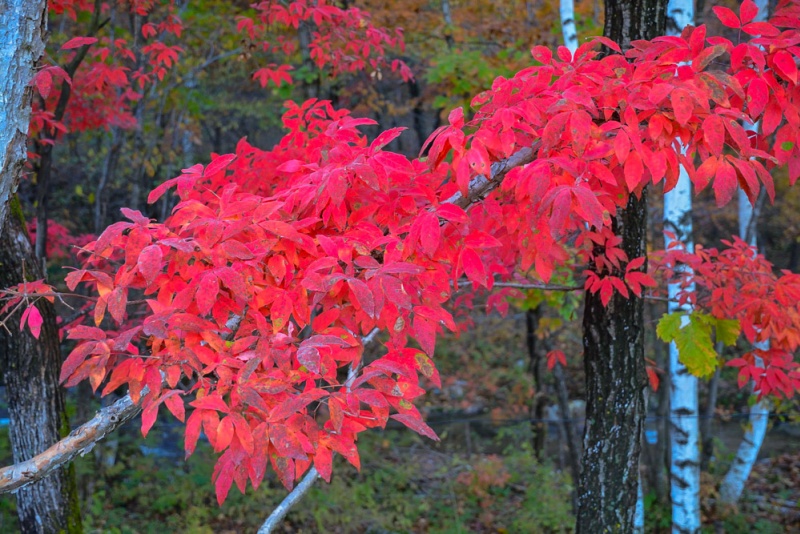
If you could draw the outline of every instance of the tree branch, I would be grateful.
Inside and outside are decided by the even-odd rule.
[[[137,415],[141,410],[141,401],[147,393],[146,386],[142,391],[139,403],[134,403],[128,394],[110,406],[99,411],[95,417],[75,430],[68,436],[52,446],[42,453],[30,459],[11,466],[0,469],[0,494],[12,492],[39,480],[47,476],[64,464],[74,459],[79,455],[83,456],[93,448],[96,443]]]
[[[525,147],[503,160],[494,163],[491,167],[491,177],[487,179],[484,175],[479,175],[472,180],[469,186],[468,193],[466,197],[459,192],[442,202],[454,204],[466,210],[471,205],[484,199],[501,184],[504,177],[513,169],[527,164],[533,161],[535,153],[541,145],[541,140],[536,140],[531,147]]]
[[[267,519],[258,530],[256,534],[270,534],[282,521],[294,505],[304,497],[314,484],[319,477],[318,471],[312,466],[309,471],[302,480],[282,501],[273,511]]]

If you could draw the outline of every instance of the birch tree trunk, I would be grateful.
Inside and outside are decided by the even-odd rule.
[[[769,416],[772,406],[769,399],[763,398],[750,408],[749,423],[732,465],[722,482],[720,488],[720,500],[727,504],[735,504],[740,498],[767,431]],[[756,226],[758,214],[742,189],[738,191],[739,225],[739,235],[752,246],[757,246],[757,239]],[[759,11],[755,21],[763,21],[767,19],[769,7],[767,0],[756,0]],[[745,124],[745,130],[757,132],[761,124]],[[762,344],[755,347],[764,350],[769,348],[769,344]],[[759,357],[756,364],[763,364]]]
[[[677,346],[673,341],[669,348],[670,395],[670,437],[671,451],[670,474],[670,492],[672,503],[672,532],[677,533],[698,533],[701,525],[699,492],[700,488],[699,449],[699,434],[697,380],[680,361]],[[692,225],[692,186],[687,171],[682,166],[677,186],[664,195],[664,216],[665,244],[668,248],[676,240],[681,241],[689,252],[693,252]],[[694,9],[693,0],[670,0],[667,11],[667,35],[679,35],[686,25],[694,23]],[[670,313],[678,311],[691,312],[691,306],[679,306],[675,300],[680,289],[680,284],[670,284],[668,288],[669,298],[668,309]],[[688,267],[678,267],[683,271],[687,271]],[[694,291],[694,287],[689,287],[688,291]]]
[[[575,21],[574,10],[574,0],[560,0],[560,17],[564,41],[564,45],[574,54],[578,46],[578,39]]]

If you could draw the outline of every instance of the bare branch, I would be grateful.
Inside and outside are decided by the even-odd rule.
[[[450,203],[466,209],[471,205],[484,199],[501,184],[504,177],[514,168],[525,165],[533,161],[535,152],[541,145],[541,141],[537,140],[531,147],[524,147],[506,159],[492,164],[491,169],[491,178],[488,179],[480,174],[470,182],[468,194],[465,198],[460,192],[447,199],[442,203]]]
[[[11,466],[0,469],[0,494],[16,491],[20,488],[44,478],[63,465],[80,455],[82,456],[91,450],[96,443],[137,415],[141,410],[141,401],[147,393],[147,388],[143,388],[139,403],[134,403],[128,394],[110,406],[99,411],[95,417],[75,430],[68,436],[52,446],[42,453],[30,459]]]
[[[257,534],[270,534],[283,520],[292,507],[309,491],[319,477],[319,474],[315,467],[312,467],[302,480],[282,501],[273,511],[257,532]]]

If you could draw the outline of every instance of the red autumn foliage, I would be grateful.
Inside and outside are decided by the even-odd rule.
[[[64,364],[61,379],[69,386],[88,378],[95,389],[105,382],[104,393],[126,384],[134,400],[144,395],[143,432],[149,431],[163,402],[180,421],[186,416],[182,395],[195,394],[186,423],[186,453],[192,454],[201,429],[220,456],[213,474],[220,503],[234,482],[243,492],[248,480],[257,488],[270,463],[288,489],[312,464],[329,480],[334,451],[358,467],[357,435],[394,419],[422,434],[436,438],[411,402],[423,393],[421,378],[439,384],[432,358],[438,332],[457,329],[447,303],[462,284],[492,290],[495,279],[536,278],[545,281],[574,254],[588,266],[586,287],[607,302],[615,291],[638,296],[655,281],[643,271],[645,258],[627,258],[611,225],[617,211],[652,182],[673,188],[682,164],[698,190],[712,183],[718,204],[728,203],[739,186],[754,200],[762,186],[774,197],[770,168],[787,163],[793,183],[800,174],[796,57],[800,56],[800,1],[783,0],[770,23],[752,23],[752,1],[743,3],[740,16],[716,8],[724,24],[760,36],[742,44],[706,35],[705,26],[686,28],[681,36],[638,41],[623,56],[614,42],[598,37],[576,50],[533,48],[537,63],[474,98],[475,116],[468,122],[459,108],[426,143],[425,156],[413,160],[383,149],[401,130],[388,130],[370,143],[357,127],[374,123],[322,102],[288,103],[283,125],[289,132],[271,151],[240,142],[234,154],[213,155],[209,166],[195,165],[151,192],[151,203],[174,187],[180,200],[169,219],[157,223],[130,209],[86,248],[91,252],[84,266],[66,276],[71,289],[84,282],[98,293],[93,326],[75,326],[68,335],[79,342]],[[239,28],[256,41],[261,25],[277,22],[293,27],[311,19],[321,29],[315,61],[343,69],[377,67],[358,54],[397,43],[383,33],[351,51],[349,31],[365,20],[296,1],[288,8],[268,2],[257,5],[258,22],[242,20]],[[764,321],[746,307],[767,305],[794,287],[776,278],[771,295],[758,304],[728,304],[723,283],[749,287],[721,264],[741,260],[701,250],[693,261],[698,284],[708,284],[712,312],[751,322],[750,339],[777,334],[777,317]],[[776,371],[793,367],[790,358],[765,355],[774,372],[765,371],[759,387],[791,393],[797,380]],[[79,82],[99,90],[126,86],[125,72],[98,65]],[[385,354],[359,371],[365,336],[377,328],[388,333]],[[144,76],[147,82],[175,61],[176,48],[154,47]],[[479,186],[486,190],[480,203],[465,202],[469,191]],[[786,336],[773,349],[786,355],[797,346]],[[763,122],[762,134],[746,132],[740,122]],[[265,72],[257,78],[282,84],[284,76]],[[532,151],[532,158],[509,163],[520,151]],[[746,378],[761,376],[745,358]],[[494,170],[507,172],[497,192]],[[69,11],[70,4],[57,2],[53,8]],[[700,165],[684,154],[699,154]],[[423,350],[408,347],[412,338]],[[600,55],[601,44],[613,52]]]

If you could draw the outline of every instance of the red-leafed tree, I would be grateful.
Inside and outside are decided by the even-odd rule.
[[[771,168],[787,164],[793,181],[800,175],[798,76],[800,1],[782,0],[771,21],[754,23],[753,2],[743,2],[740,14],[721,8],[714,9],[724,24],[755,38],[740,43],[706,35],[705,27],[687,27],[679,37],[660,37],[664,6],[657,2],[607,2],[606,35],[579,46],[574,56],[565,48],[531,50],[536,63],[474,98],[472,119],[455,109],[414,160],[383,149],[401,130],[388,130],[370,142],[357,128],[371,123],[317,100],[288,105],[283,121],[288,133],[271,151],[241,141],[233,154],[213,155],[209,164],[192,166],[151,192],[151,203],[174,188],[179,200],[170,217],[158,223],[131,209],[87,246],[86,263],[66,277],[70,288],[86,283],[98,295],[91,322],[68,330],[77,345],[63,365],[61,379],[69,386],[86,379],[106,393],[126,384],[132,402],[143,406],[143,433],[151,428],[161,404],[186,425],[186,453],[192,454],[201,431],[220,455],[213,476],[220,503],[233,485],[258,487],[270,465],[288,489],[312,467],[329,480],[334,452],[358,467],[357,435],[393,419],[435,440],[412,401],[439,378],[432,360],[438,333],[456,329],[449,302],[460,287],[493,292],[489,305],[502,308],[510,287],[495,291],[495,280],[547,282],[555,269],[568,263],[585,266],[587,297],[584,321],[588,419],[578,507],[578,532],[631,531],[646,380],[642,350],[642,293],[656,283],[645,271],[645,194],[651,183],[673,188],[682,164],[698,190],[712,183],[719,205],[727,203],[741,186],[753,200],[762,186],[772,195]],[[672,260],[693,263],[695,283],[709,289],[708,314],[719,320],[740,320],[747,337],[782,335],[795,316],[780,308],[796,293],[794,278],[775,278],[758,296],[742,290],[743,303],[732,303],[723,283],[751,288],[737,269],[769,271],[760,260],[701,251],[697,257],[672,255]],[[792,395],[800,383],[787,356],[796,345],[776,339],[774,355],[763,355],[764,368],[737,361],[762,387]],[[386,333],[384,355],[363,365],[363,343],[377,329]],[[740,121],[764,123],[760,134],[745,131]]]

